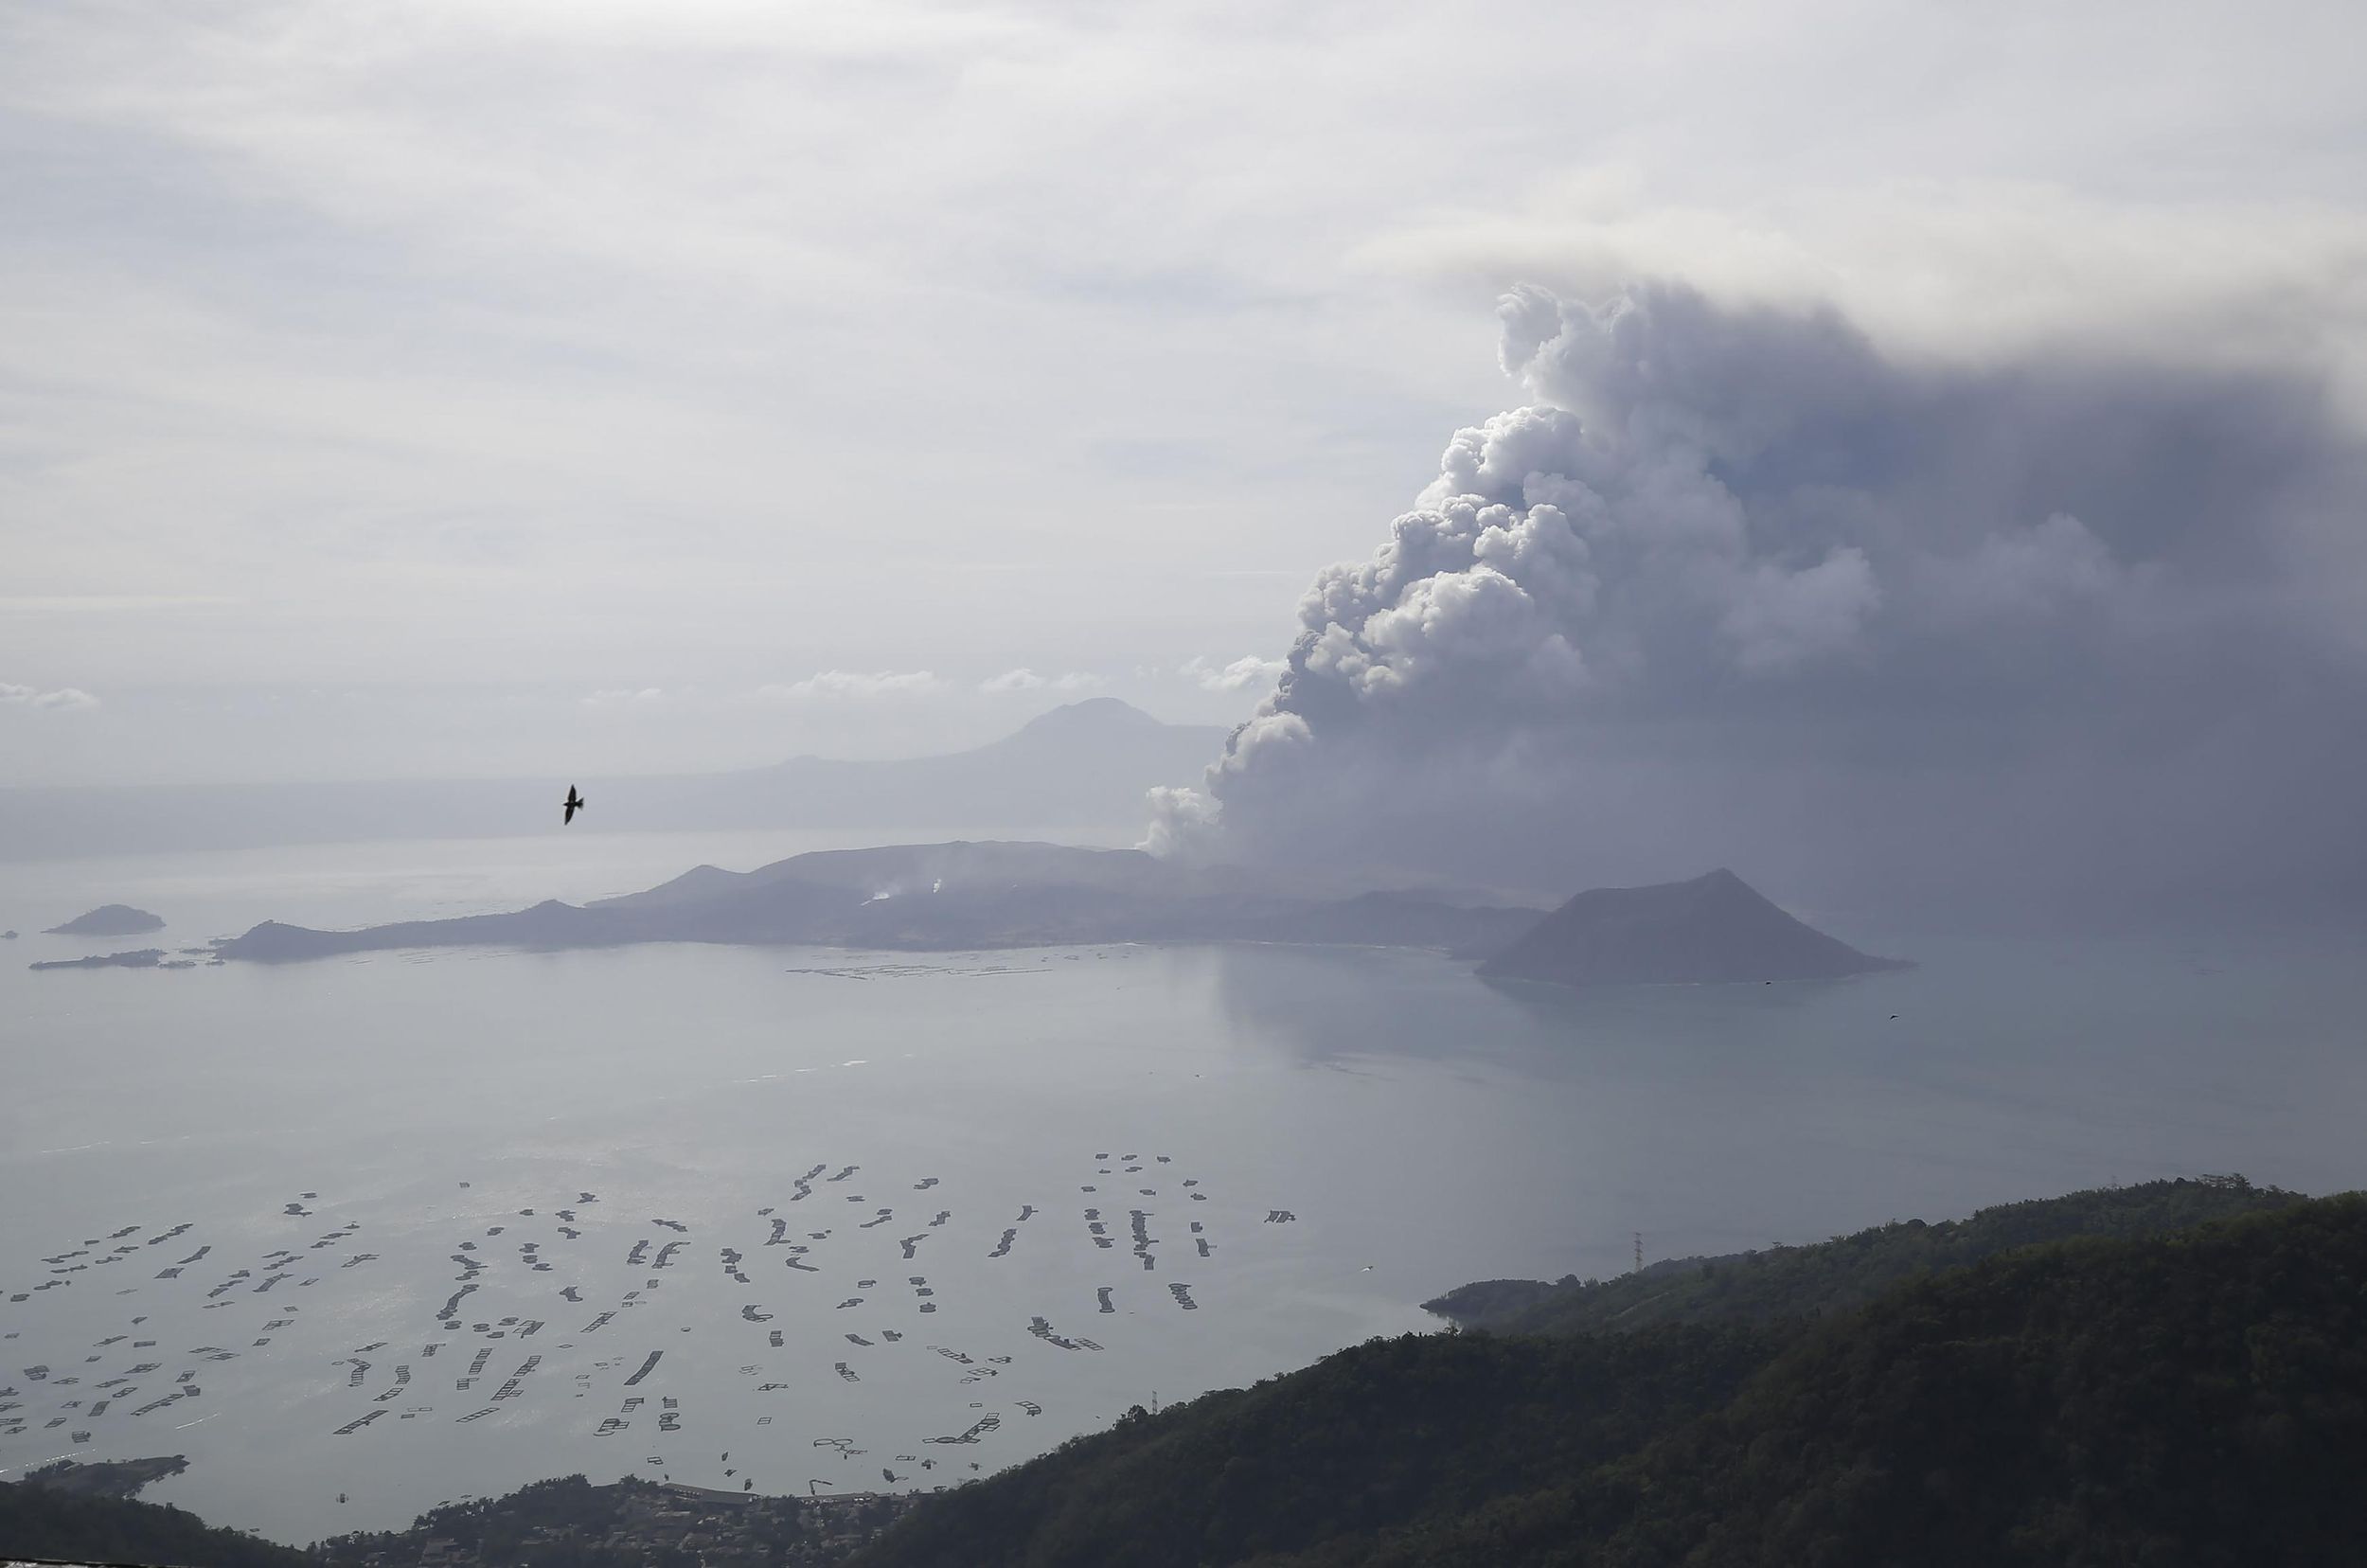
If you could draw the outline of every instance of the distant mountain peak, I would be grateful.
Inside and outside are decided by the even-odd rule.
[[[1166,728],[1160,720],[1123,701],[1112,697],[1094,697],[1058,706],[1026,722],[1013,737],[1062,737],[1107,734],[1121,730]]]

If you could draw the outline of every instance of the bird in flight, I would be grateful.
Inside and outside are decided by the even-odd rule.
[[[570,824],[575,814],[585,806],[585,802],[578,793],[576,787],[571,784],[566,799],[563,804],[562,826]]]

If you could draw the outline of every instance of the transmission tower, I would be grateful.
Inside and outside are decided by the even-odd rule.
[[[1643,1233],[1639,1232],[1634,1233],[1634,1272],[1640,1274],[1644,1267],[1644,1241]]]

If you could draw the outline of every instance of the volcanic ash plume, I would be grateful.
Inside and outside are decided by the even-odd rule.
[[[1821,893],[1895,894],[1940,880],[2006,892],[2112,878],[2135,886],[2358,888],[2367,878],[2361,825],[2336,781],[2360,764],[2367,463],[2314,383],[2298,373],[2184,366],[2155,355],[2064,356],[1973,368],[1896,364],[1835,314],[1729,312],[1680,288],[1638,290],[1593,309],[1524,287],[1503,301],[1503,362],[1532,401],[1453,436],[1433,481],[1367,561],[1327,568],[1305,596],[1285,675],[1196,790],[1159,792],[1148,846],[1166,852],[1561,890],[1590,880],[1658,880],[1732,862]]]

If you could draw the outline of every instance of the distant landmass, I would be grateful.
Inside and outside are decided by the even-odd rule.
[[[1142,824],[1146,793],[1154,786],[1194,783],[1225,743],[1222,727],[1167,724],[1116,699],[1095,698],[1055,708],[998,741],[956,753],[888,760],[845,760],[805,757],[760,768],[703,775],[511,780],[411,780],[260,785],[0,789],[0,861],[364,840],[494,837],[558,829],[558,799],[570,782],[582,788],[590,807],[569,831],[739,830],[773,828],[1133,830]]]
[[[110,903],[92,910],[62,924],[46,930],[45,935],[116,936],[147,934],[163,928],[166,922],[152,913],[118,903]]]
[[[1434,948],[1461,953],[1493,953],[1539,919],[1537,909],[1466,904],[1427,893],[1391,892],[1331,900],[1270,890],[1237,870],[1185,868],[1143,853],[1033,843],[963,842],[808,853],[743,873],[703,865],[653,889],[578,906],[553,900],[510,912],[329,933],[268,921],[218,947],[223,958],[282,961],[399,948],[490,945],[578,949],[657,941],[823,945],[882,949],[952,950],[1121,941],[1254,941]]]
[[[167,965],[164,950],[146,949],[105,954],[87,955],[80,958],[35,961],[27,967],[34,971],[113,968],[194,967],[194,960],[182,960]]]
[[[1581,893],[1539,922],[1479,967],[1485,977],[1539,981],[1565,985],[1705,983],[1824,980],[1912,966],[1905,961],[1871,956],[1814,929],[1780,909],[1729,870],[1720,869],[1690,881],[1639,887],[1596,889]]]
[[[1590,891],[1552,913],[1420,891],[1383,891],[1331,898],[1280,889],[1242,867],[1180,865],[1141,852],[1023,842],[956,842],[811,852],[742,873],[703,864],[659,886],[578,906],[553,900],[514,911],[332,932],[266,921],[215,948],[221,958],[277,962],[394,949],[471,946],[577,949],[667,941],[937,951],[1119,942],[1237,941],[1418,948],[1481,960],[1482,975],[1585,984],[1825,979],[1902,966],[1900,961],[1868,956],[1791,918],[1728,872],[1660,887]]]

